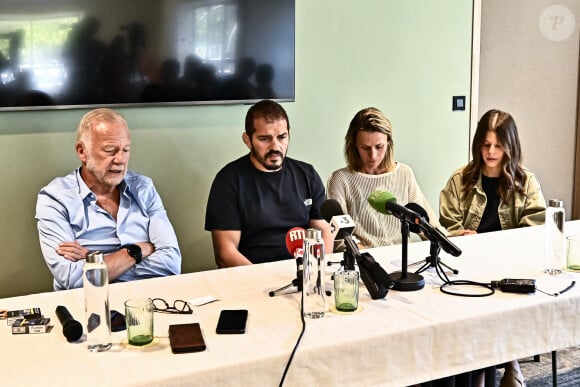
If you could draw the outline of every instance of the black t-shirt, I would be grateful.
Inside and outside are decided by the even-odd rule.
[[[498,212],[500,202],[500,198],[497,192],[499,178],[494,178],[488,177],[482,174],[482,186],[487,198],[486,206],[477,230],[478,233],[497,231],[501,230],[501,225]]]
[[[324,186],[320,177],[311,165],[294,159],[285,158],[281,170],[274,172],[263,172],[256,169],[247,155],[228,164],[216,175],[210,191],[206,212],[205,230],[241,230],[241,236],[238,250],[254,264],[292,258],[285,245],[285,237],[288,230],[294,227],[308,228],[309,219],[323,219],[320,213],[320,206],[326,197]]]

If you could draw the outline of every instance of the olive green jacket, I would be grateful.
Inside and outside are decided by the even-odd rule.
[[[482,187],[482,180],[481,175],[472,191],[465,193],[461,182],[463,167],[452,174],[440,195],[440,224],[447,229],[451,236],[460,235],[463,230],[477,230],[486,206],[487,198]],[[530,171],[524,168],[525,177],[523,184],[524,193],[516,192],[513,196],[510,203],[506,203],[500,200],[498,211],[501,226],[503,230],[525,226],[539,225],[544,223],[546,203],[537,177]]]

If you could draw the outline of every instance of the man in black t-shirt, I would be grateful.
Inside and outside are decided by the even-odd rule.
[[[320,177],[310,164],[286,157],[289,140],[289,122],[285,110],[278,103],[268,100],[263,100],[252,106],[246,116],[243,140],[251,152],[228,164],[218,172],[211,187],[206,212],[205,229],[211,231],[216,263],[220,267],[226,267],[275,261],[292,257],[285,247],[285,237],[288,230],[294,227],[321,229],[327,252],[332,252],[333,243],[329,225],[320,214],[320,206],[326,198],[324,186]]]

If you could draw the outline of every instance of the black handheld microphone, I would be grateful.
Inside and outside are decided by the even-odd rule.
[[[357,262],[361,278],[372,299],[380,299],[386,297],[388,290],[396,285],[389,275],[369,253],[361,253],[356,244],[350,236],[346,236],[344,240],[347,247],[345,254],[351,254]]]
[[[449,254],[456,257],[462,254],[462,250],[453,243],[438,229],[430,224],[425,209],[418,204],[414,203],[409,203],[405,206],[419,215],[419,222],[415,225],[409,227],[410,231],[419,232],[414,229],[422,229],[428,239],[434,242],[438,242],[443,249],[445,251]]]
[[[429,217],[425,209],[419,205],[415,203],[409,202],[411,203],[406,204],[405,207],[415,212],[427,222],[429,222]],[[410,223],[412,224],[409,224],[409,231],[417,234],[421,232],[421,229],[418,224],[414,223]]]
[[[394,216],[398,218],[406,221],[410,224],[416,224],[420,222],[420,215],[416,212],[412,210],[405,206],[402,206],[397,203],[393,201],[387,201],[385,204],[386,213],[390,213]]]
[[[82,325],[74,319],[68,310],[65,306],[59,305],[56,309],[56,314],[59,320],[63,326],[63,334],[67,339],[68,342],[73,342],[78,340],[81,338],[83,331]]]

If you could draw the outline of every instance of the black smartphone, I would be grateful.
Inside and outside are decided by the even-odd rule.
[[[245,333],[247,317],[248,317],[248,310],[222,310],[220,314],[216,329],[216,333],[221,334],[241,334]]]

